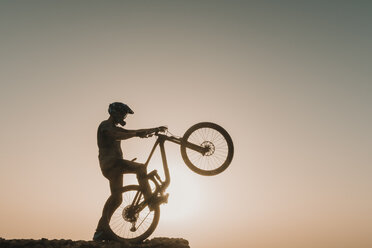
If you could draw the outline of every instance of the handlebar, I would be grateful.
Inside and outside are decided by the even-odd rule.
[[[143,138],[149,138],[155,135],[155,136],[159,136],[159,133],[162,131],[157,131],[150,134],[146,134],[148,135],[143,136]]]
[[[180,141],[181,137],[176,136],[169,132],[168,129],[165,131],[158,131],[148,134],[144,136],[141,137],[144,138],[149,138],[153,136],[157,136],[157,137],[161,136],[166,138],[166,140],[172,141],[176,141],[176,143],[180,143]]]

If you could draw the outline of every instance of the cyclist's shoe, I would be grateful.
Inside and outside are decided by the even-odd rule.
[[[96,230],[93,237],[93,241],[108,241],[112,239],[103,231],[101,230]]]
[[[151,200],[149,203],[149,207],[151,211],[155,210],[155,208],[161,204],[169,202],[168,201],[169,194],[168,193],[166,194],[161,196],[157,196],[152,199]]]

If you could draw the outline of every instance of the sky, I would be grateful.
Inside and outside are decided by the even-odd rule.
[[[204,121],[214,122],[224,127],[232,137],[236,149],[230,168],[213,178],[197,175],[186,167],[176,144],[166,144],[171,176],[169,204],[162,206],[159,225],[151,237],[171,237],[188,239],[192,248],[255,247],[269,248],[314,247],[372,247],[372,111],[372,16],[372,4],[368,1],[38,1],[4,1],[0,1],[0,237],[8,239],[18,238],[91,240],[104,203],[109,195],[108,181],[101,174],[97,158],[96,131],[100,122],[108,118],[107,105],[115,101],[126,102],[136,113],[127,118],[127,129],[146,128],[167,125],[171,132],[180,136],[193,124]],[[122,142],[124,157],[130,159],[137,157],[139,162],[145,161],[155,139],[134,138]],[[148,169],[161,169],[158,156]],[[125,184],[137,183],[134,177],[124,176]]]

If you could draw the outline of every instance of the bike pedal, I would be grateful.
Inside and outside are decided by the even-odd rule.
[[[164,197],[162,201],[162,203],[168,203],[169,193],[168,193],[163,196],[161,197]]]

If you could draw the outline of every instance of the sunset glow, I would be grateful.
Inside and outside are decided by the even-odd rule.
[[[98,160],[97,129],[100,122],[108,118],[108,104],[115,101],[126,102],[135,113],[127,117],[126,129],[138,129],[166,125],[173,134],[181,136],[193,125],[200,122],[213,122],[226,128],[234,143],[234,157],[230,166],[219,175],[201,176],[189,169],[182,158],[179,144],[165,143],[171,178],[168,203],[161,206],[159,224],[151,237],[172,237],[188,239],[191,248],[372,248],[372,152],[372,83],[372,27],[372,6],[370,1],[181,1],[52,1],[36,0],[32,1],[0,1],[0,154],[0,237],[7,239],[21,238],[91,240],[104,205],[110,193],[108,180],[101,173]],[[120,143],[125,158],[145,162],[155,140],[151,138],[133,138]],[[157,170],[163,176],[160,154],[157,150],[147,170]],[[138,184],[134,175],[124,175],[124,184]]]

